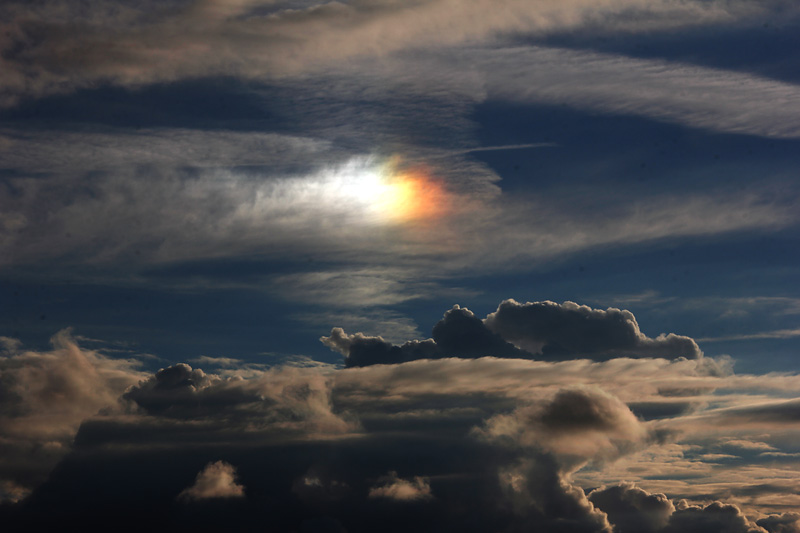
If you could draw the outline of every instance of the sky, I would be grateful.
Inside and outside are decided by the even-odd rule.
[[[87,530],[335,532],[410,531],[668,533],[800,533],[800,179],[800,6],[789,0],[341,0],[7,0],[0,4],[0,518],[7,531],[47,530],[78,522]]]

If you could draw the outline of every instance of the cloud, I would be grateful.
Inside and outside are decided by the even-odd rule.
[[[796,513],[786,513],[782,515],[773,515],[758,520],[757,524],[768,531],[770,533],[796,533],[800,532],[800,514]]]
[[[674,503],[662,494],[652,494],[629,483],[595,490],[589,494],[589,500],[609,515],[614,524],[616,532],[623,533],[639,532],[644,533],[673,533],[681,531],[691,532],[764,533],[760,520],[758,525],[749,520],[737,506],[720,502],[712,502],[706,505],[692,505],[684,500]],[[791,521],[791,514],[763,521],[776,525]]]
[[[786,329],[747,334],[721,336],[698,339],[699,341],[706,342],[721,342],[747,340],[772,339],[786,339],[800,336],[800,328],[794,329]]]
[[[370,337],[359,333],[347,335],[342,328],[334,328],[330,336],[320,338],[324,345],[345,355],[346,366],[364,366],[372,364],[396,364],[412,360],[451,357],[465,357],[469,358],[489,356],[500,357],[526,357],[531,355],[518,349],[487,329],[480,320],[469,310],[456,305],[451,310],[447,311],[442,319],[433,327],[433,338],[422,341],[411,340],[398,346],[388,343],[381,337]]]
[[[61,453],[59,466],[20,493],[4,464],[4,493],[21,501],[13,506],[0,506],[3,523],[49,526],[68,516],[86,516],[89,524],[101,524],[113,515],[135,527],[154,515],[188,529],[225,523],[262,526],[266,516],[277,531],[302,530],[301,524],[314,518],[350,531],[440,531],[452,524],[465,531],[501,530],[659,532],[686,531],[760,531],[751,520],[769,518],[775,526],[792,523],[790,512],[797,508],[796,425],[791,423],[800,377],[795,374],[742,375],[707,370],[712,359],[614,358],[601,361],[574,359],[553,362],[513,358],[443,358],[350,368],[237,366],[233,360],[221,371],[176,364],[137,378],[139,382],[118,393],[120,407],[85,414],[68,454]],[[636,405],[681,403],[669,416],[644,420],[636,416]],[[244,495],[248,497],[206,499],[196,513],[185,514],[188,507],[164,504],[206,495]],[[452,309],[452,327],[476,327],[483,322],[460,307]],[[764,450],[788,456],[760,456]],[[422,505],[398,505],[400,500]]]
[[[655,533],[663,528],[668,522],[676,506],[663,494],[651,494],[637,487],[632,483],[623,483],[618,485],[596,489],[589,493],[588,498],[593,505],[607,514],[617,533]]]
[[[763,529],[748,520],[737,506],[718,502],[713,502],[705,506],[691,505],[681,500],[676,506],[676,510],[670,518],[669,523],[663,533],[676,533],[680,532],[691,533],[763,533]]]
[[[539,447],[564,461],[565,468],[574,469],[576,464],[582,465],[586,460],[614,458],[626,453],[631,449],[645,444],[651,437],[647,430],[623,402],[599,389],[581,388],[559,390],[553,398],[538,404],[520,407],[510,414],[500,414],[488,419],[483,427],[477,429],[477,434],[493,442],[508,443],[527,448],[532,446]]]
[[[137,9],[115,2],[116,10],[92,3],[80,10],[62,1],[49,1],[32,9],[22,2],[7,2],[3,8],[4,36],[2,40],[4,80],[2,104],[11,106],[23,95],[39,95],[85,87],[103,81],[131,85],[215,75],[232,75],[250,78],[296,75],[356,57],[385,55],[423,47],[460,46],[466,43],[492,42],[496,37],[521,32],[538,34],[590,25],[633,31],[704,24],[750,18],[769,12],[781,2],[768,2],[757,7],[747,2],[644,2],[633,0],[598,3],[580,0],[551,4],[533,4],[519,0],[505,0],[499,8],[496,2],[480,1],[465,5],[448,0],[418,3],[372,2],[284,6],[254,2],[204,2],[167,6],[146,4]]]
[[[397,476],[397,472],[391,471],[385,476],[377,481],[379,482],[369,490],[369,498],[384,498],[402,502],[422,501],[432,499],[431,489],[427,480],[421,477],[415,477],[412,479],[403,479]]]
[[[396,364],[418,359],[453,357],[471,358],[482,357],[560,359],[584,357],[599,360],[620,357],[702,358],[702,352],[691,338],[672,334],[649,338],[640,331],[634,315],[628,311],[611,308],[605,311],[593,309],[570,302],[559,305],[553,302],[543,302],[520,304],[513,300],[506,300],[482,322],[469,310],[456,305],[434,326],[431,339],[409,341],[398,346],[386,342],[382,337],[368,336],[358,333],[347,335],[341,327],[333,328],[330,336],[320,338],[323,344],[345,356],[345,366],[364,366],[372,364]]]
[[[197,476],[195,483],[190,487],[181,492],[178,496],[178,500],[193,501],[220,498],[243,498],[245,493],[245,488],[236,482],[236,469],[231,465],[223,461],[218,461],[213,463],[209,463]]]
[[[778,81],[744,73],[650,59],[642,59],[590,52],[540,47],[519,47],[480,52],[476,54],[486,73],[488,98],[527,103],[566,104],[581,109],[593,109],[612,114],[635,115],[719,132],[747,134],[779,138],[798,138],[800,134],[800,108],[797,104],[800,90],[796,84]],[[520,69],[519,65],[536,65],[535,69]],[[773,104],[781,101],[780,112]]]
[[[692,338],[671,334],[663,334],[653,340],[641,332],[634,316],[631,312],[614,308],[599,310],[569,302],[560,305],[550,301],[521,304],[513,300],[504,300],[498,307],[496,311],[488,315],[485,321],[488,328],[517,345],[547,356],[562,357],[572,356],[609,357],[620,356],[676,358],[683,357],[694,359],[702,357],[702,353]]]
[[[204,420],[207,424],[208,438],[225,438],[226,432],[300,435],[317,432],[335,434],[348,432],[356,427],[353,422],[342,417],[332,411],[330,377],[325,375],[325,371],[314,367],[306,368],[287,366],[264,370],[244,369],[242,373],[228,372],[228,378],[215,374],[208,374],[183,362],[160,370],[152,376],[126,391],[122,397],[150,417],[171,419],[185,422],[187,431]]]
[[[73,438],[82,422],[102,410],[117,408],[119,396],[130,386],[136,383],[143,375],[137,368],[140,363],[132,359],[115,359],[95,351],[79,348],[69,330],[61,330],[51,340],[52,350],[39,352],[23,349],[21,343],[15,339],[4,338],[5,351],[0,352],[0,425],[3,429],[3,437],[0,441],[0,480],[4,497],[15,501],[43,481],[52,467],[70,451]]]

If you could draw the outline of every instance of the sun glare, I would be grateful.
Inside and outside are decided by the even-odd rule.
[[[442,185],[423,168],[414,168],[410,169],[402,168],[397,160],[393,160],[384,164],[373,173],[373,184],[364,188],[364,194],[368,195],[371,208],[381,219],[396,222],[406,222],[427,220],[437,218],[446,212],[447,195]]]
[[[384,162],[377,162],[373,159],[356,159],[335,170],[320,184],[326,189],[329,200],[337,203],[344,202],[349,205],[363,210],[364,215],[374,222],[385,223],[405,223],[429,221],[441,217],[448,212],[449,195],[440,181],[431,176],[430,172],[423,167],[410,168],[402,166],[397,157]]]

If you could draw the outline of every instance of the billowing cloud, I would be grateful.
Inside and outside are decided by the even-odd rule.
[[[770,533],[796,533],[800,532],[800,514],[796,513],[786,513],[782,515],[773,515],[758,520],[757,524],[768,531]]]
[[[740,375],[709,368],[715,359],[614,358],[601,361],[574,359],[555,362],[515,358],[460,358],[446,357],[342,369],[325,365],[270,368],[238,364],[230,358],[218,373],[180,363],[163,368],[118,392],[121,408],[85,414],[70,451],[48,478],[42,475],[34,492],[12,507],[0,507],[0,518],[45,526],[94,502],[135,524],[156,511],[170,521],[180,519],[187,529],[206,523],[258,524],[270,515],[277,531],[299,530],[308,519],[351,531],[369,531],[382,526],[388,531],[439,530],[451,523],[466,531],[485,531],[489,523],[504,530],[621,532],[724,531],[792,531],[796,488],[796,424],[790,424],[793,403],[780,398],[793,395],[800,384],[798,375]],[[644,420],[636,416],[636,405],[679,402],[681,407]],[[202,501],[208,512],[185,517],[186,506],[163,507],[181,494],[180,501]],[[462,308],[454,308],[457,319],[477,328],[482,322]],[[742,416],[764,418],[758,424],[737,422]],[[138,490],[155,479],[160,483],[150,491]],[[10,496],[17,489],[8,482],[2,488]],[[764,450],[788,455],[761,457]],[[2,475],[14,481],[6,464]]]
[[[71,448],[73,438],[82,422],[102,410],[116,408],[121,394],[144,375],[137,369],[140,363],[131,359],[114,359],[95,351],[82,349],[72,337],[69,330],[62,330],[51,339],[52,350],[42,352],[23,349],[17,340],[3,337],[5,350],[0,353],[0,425],[3,435],[0,441],[0,493],[4,499],[18,500],[34,486],[42,482],[49,471]]]
[[[713,502],[705,506],[691,505],[684,501],[679,501],[664,532],[669,533],[685,532],[690,533],[763,533],[764,530],[750,521],[737,506],[718,502]]]
[[[681,358],[698,359],[703,354],[692,338],[671,334],[663,334],[654,339],[642,334],[632,312],[617,309],[599,310],[569,302],[560,305],[553,302],[543,302],[520,304],[513,300],[506,300],[482,322],[469,310],[456,305],[433,327],[432,339],[407,341],[399,346],[386,342],[383,338],[356,333],[347,335],[342,328],[334,328],[329,336],[320,338],[325,345],[345,356],[346,366],[366,366],[372,364],[394,364],[420,359],[455,357],[469,358],[484,357],[547,359],[587,358],[603,360],[615,357],[658,357],[670,359]]]
[[[594,490],[587,496],[593,505],[606,513],[613,524],[617,533],[654,533],[661,530],[668,522],[670,517],[675,510],[674,504],[663,494],[651,494],[637,487],[631,483],[623,483],[613,486]]]
[[[213,434],[212,427],[224,432],[229,431],[300,434],[318,432],[335,434],[347,432],[355,428],[353,420],[347,420],[332,411],[331,396],[332,380],[317,368],[284,367],[256,372],[244,372],[247,378],[235,373],[227,377],[203,372],[184,363],[180,363],[160,370],[125,393],[123,397],[150,417],[167,418],[185,422],[190,427],[202,421],[213,425],[206,429]]]
[[[527,448],[538,447],[559,458],[563,463],[565,469],[572,469],[588,460],[618,457],[633,448],[645,444],[650,437],[647,430],[624,403],[603,391],[584,388],[559,390],[552,399],[538,404],[520,407],[512,413],[496,415],[486,421],[485,426],[476,430],[478,435],[494,442],[507,443]]]
[[[634,316],[630,311],[611,308],[606,310],[596,309],[570,302],[559,304],[547,301],[521,304],[513,300],[504,300],[498,307],[496,311],[488,315],[485,321],[487,327],[509,341],[533,352],[552,357],[585,356],[595,358],[624,356],[673,358],[682,357],[693,359],[701,357],[702,353],[697,345],[691,338],[672,334],[663,334],[653,339],[642,333]]]
[[[181,492],[178,496],[178,500],[193,501],[218,498],[239,498],[244,497],[244,487],[236,482],[236,469],[230,464],[223,461],[218,461],[209,464],[198,474],[194,484],[190,487]]]

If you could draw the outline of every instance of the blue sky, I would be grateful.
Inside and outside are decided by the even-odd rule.
[[[481,501],[505,500],[509,515],[480,515],[503,530],[556,527],[533,476],[552,466],[571,505],[574,530],[626,530],[615,505],[664,493],[648,523],[653,531],[687,530],[727,508],[742,531],[799,531],[794,394],[800,338],[799,166],[800,162],[799,10],[792,2],[688,1],[454,2],[449,0],[329,2],[236,0],[73,2],[7,2],[0,11],[0,267],[0,334],[5,345],[0,378],[10,392],[1,418],[11,436],[6,452],[26,468],[0,463],[4,512],[23,524],[79,478],[86,449],[115,444],[97,425],[139,424],[141,453],[171,443],[155,463],[167,465],[182,439],[152,430],[158,424],[210,423],[209,435],[227,435],[226,409],[262,412],[257,408],[217,400],[237,387],[283,405],[292,380],[323,396],[304,396],[291,424],[305,421],[281,442],[344,439],[342,463],[310,464],[298,447],[289,446],[298,471],[281,471],[289,490],[241,482],[257,468],[249,451],[227,448],[214,436],[192,464],[162,475],[185,491],[171,495],[173,521],[195,500],[239,501],[249,521],[257,498],[292,498],[299,510],[282,516],[276,530],[335,527],[356,531],[373,528],[388,502],[416,505],[407,527],[445,528],[458,495],[446,476],[484,477],[455,463],[441,472],[420,458],[417,470],[391,464],[397,451],[380,443],[389,426],[413,441],[437,421],[468,441],[461,454],[491,454],[497,488]],[[211,411],[183,412],[184,391],[158,396],[160,377],[175,374],[198,398],[207,393]],[[596,427],[559,433],[582,404],[611,417]],[[433,385],[422,365],[453,365],[436,371],[452,376],[438,399],[425,396]],[[46,429],[53,396],[70,406],[62,424]],[[524,326],[498,318],[504,301],[518,301]],[[503,379],[507,390],[480,381],[467,362]],[[363,449],[373,449],[375,463],[363,471],[349,462]],[[362,521],[351,510],[365,502],[379,506]],[[539,382],[539,372],[560,374],[558,389]],[[266,430],[250,437],[269,449],[276,437]],[[525,395],[513,376],[535,374]],[[674,395],[682,376],[699,384]],[[383,383],[387,397],[368,387],[360,379]],[[775,426],[756,424],[758,408]],[[296,487],[324,487],[325,498]],[[157,509],[155,500],[129,506]],[[353,488],[339,498],[337,482]]]

